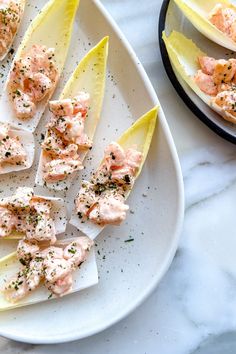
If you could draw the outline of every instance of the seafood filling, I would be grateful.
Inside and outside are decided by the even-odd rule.
[[[199,88],[206,94],[211,96],[211,102],[222,108],[225,112],[229,113],[232,117],[236,117],[236,59],[232,59],[226,60],[222,59],[218,60],[205,56],[199,58],[199,64],[201,69],[197,71],[196,76],[195,74],[194,79]]]
[[[15,195],[10,197],[4,198],[0,200],[0,237],[4,237],[8,236],[13,232],[19,232],[24,234],[26,240],[47,241],[53,245],[56,241],[56,232],[54,222],[51,215],[52,205],[50,201],[41,197],[35,196],[31,188],[18,188]]]
[[[4,56],[7,52],[19,27],[19,26],[23,12],[23,8],[20,0],[0,0],[0,58]]]
[[[126,151],[118,144],[113,142],[106,148],[103,162],[98,170],[95,174],[90,182],[84,181],[75,202],[78,215],[80,219],[88,219],[97,224],[102,225],[110,224],[119,225],[126,217],[126,213],[129,208],[125,203],[126,195],[132,187],[139,168],[142,161],[142,153],[133,148],[131,148]]]
[[[4,123],[0,123],[0,167],[2,167],[6,165],[6,164],[15,165],[27,165],[27,154],[22,144],[19,139],[19,137],[12,133],[10,126],[10,125]]]
[[[222,32],[224,33],[234,41],[236,41],[236,12],[233,7],[228,7],[225,5],[221,4],[217,4],[212,10],[209,15],[209,21]]]
[[[50,102],[50,110],[52,114],[51,119],[47,126],[48,129],[46,137],[42,144],[43,154],[43,178],[45,182],[53,183],[65,180],[67,176],[78,170],[84,169],[80,157],[81,154],[92,147],[92,142],[84,131],[88,108],[89,100],[89,94],[81,92],[73,99],[66,99]]]
[[[21,264],[23,265],[21,270],[7,284],[4,290],[4,294],[7,300],[11,302],[16,302],[22,299],[39,286],[42,281],[44,284],[51,293],[50,297],[53,295],[59,297],[66,295],[72,291],[73,282],[72,273],[77,267],[87,259],[90,250],[94,242],[87,237],[79,237],[74,241],[63,247],[56,246],[52,246],[40,249],[40,245],[36,242],[30,242],[26,240],[20,240],[17,250],[17,257]]]
[[[10,73],[10,78],[8,84],[8,93],[13,105],[14,111],[18,119],[29,119],[35,116],[37,105],[38,104],[47,97],[49,97],[53,91],[58,80],[58,70],[57,70],[54,58],[54,49],[38,45],[33,45],[31,49],[21,58],[16,60]]]

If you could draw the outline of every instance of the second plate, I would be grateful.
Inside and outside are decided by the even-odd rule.
[[[185,103],[196,116],[211,129],[221,137],[235,144],[236,144],[236,125],[228,122],[208,107],[191,89],[178,75],[174,70],[169,59],[165,44],[162,39],[162,32],[165,31],[168,36],[173,30],[183,33],[188,38],[192,39],[200,49],[207,53],[210,56],[218,58],[226,58],[230,56],[235,58],[236,55],[224,48],[217,45],[206,38],[202,34],[198,32],[177,7],[173,0],[164,0],[162,6],[159,19],[159,40],[162,59],[165,69],[170,80],[178,94],[183,100]]]

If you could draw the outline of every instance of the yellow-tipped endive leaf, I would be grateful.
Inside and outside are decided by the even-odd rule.
[[[54,221],[56,231],[56,235],[64,233],[66,228],[67,222],[67,212],[65,204],[63,199],[61,198],[38,196],[40,198],[45,199],[45,201],[49,201],[52,203],[51,216]],[[13,231],[11,235],[3,238],[6,239],[22,239],[24,236],[24,234],[19,232]],[[4,197],[1,201],[3,200],[4,202]],[[35,197],[37,197],[36,194]]]
[[[230,1],[224,0],[174,0],[177,5],[188,19],[195,27],[198,31],[211,40],[220,45],[231,50],[236,51],[236,42],[234,41],[228,36],[222,32],[209,21],[208,18],[210,12],[217,4],[221,4],[226,7],[234,9],[236,12],[236,7]]]
[[[224,110],[213,102],[212,101],[213,96],[208,95],[204,93],[194,81],[194,76],[200,68],[198,62],[198,57],[207,56],[207,54],[201,51],[192,40],[189,39],[179,32],[174,31],[167,37],[164,31],[163,33],[163,37],[169,57],[175,71],[191,88],[208,106],[224,118],[224,119],[233,123],[236,123],[236,118],[232,115]]]
[[[90,96],[89,109],[85,124],[85,132],[92,141],[100,118],[102,107],[105,87],[107,58],[108,54],[108,45],[109,37],[104,37],[96,46],[89,51],[81,61],[68,81],[59,98],[60,99],[70,98],[73,99],[81,91],[87,92]],[[46,184],[48,188],[56,190],[62,190],[70,187],[72,180],[76,177],[77,171],[67,177],[64,181],[53,183],[48,183]],[[43,179],[43,167],[47,159],[41,151],[40,161],[36,177],[36,183],[43,186],[45,183]],[[81,151],[80,155],[81,161],[83,161],[88,151]]]
[[[27,0],[18,0],[17,2],[19,5],[19,13],[20,21],[18,22],[16,26],[16,30],[13,36],[11,41],[7,47],[4,53],[0,58],[0,62],[1,61],[5,58],[9,51],[13,43],[18,31],[23,17],[26,1]],[[1,36],[0,34],[0,38],[1,40]]]
[[[9,134],[11,137],[18,138],[24,149],[27,155],[27,158],[25,164],[21,165],[11,164],[5,164],[2,166],[0,166],[0,175],[9,173],[14,172],[22,171],[28,169],[32,166],[34,160],[35,148],[34,138],[32,133],[27,131],[21,130],[17,128],[13,127],[10,127],[13,129],[10,129]]]
[[[125,150],[134,147],[143,154],[142,161],[139,169],[136,175],[135,180],[136,180],[141,172],[147,156],[150,146],[155,128],[157,119],[158,107],[154,107],[154,108],[145,114],[134,123],[129,129],[125,131],[117,141]],[[80,219],[74,209],[70,220],[70,224],[74,225],[76,228],[92,239],[95,239],[104,228],[104,226],[97,225],[89,220],[85,221]],[[131,190],[126,192],[125,198],[127,199],[131,191]]]
[[[16,251],[0,259],[0,311],[4,311],[14,309],[14,308],[26,306],[49,300],[56,298],[51,296],[50,292],[42,285],[20,301],[16,303],[12,303],[7,301],[4,296],[3,291],[7,281],[14,277],[20,269],[22,267],[16,256]],[[79,291],[94,285],[98,283],[98,276],[95,253],[93,246],[89,253],[87,260],[78,268],[73,272],[73,287],[70,293],[71,294]],[[74,240],[78,240],[78,237],[73,239],[67,239],[58,241],[58,242],[54,245],[58,247],[63,246],[63,241],[65,246]]]
[[[49,48],[55,48],[55,60],[59,75],[61,74],[66,59],[71,37],[74,19],[79,2],[79,0],[50,0],[32,22],[26,32],[21,44],[18,49],[12,65],[13,65],[15,60],[21,58],[23,54],[28,52],[34,44],[43,45]],[[10,123],[33,132],[36,128],[49,100],[53,93],[53,91],[43,100],[37,104],[37,110],[35,115],[33,118],[24,120],[16,118],[15,114],[12,107],[12,103],[8,95],[7,88],[8,77],[5,88],[0,101],[0,120]]]

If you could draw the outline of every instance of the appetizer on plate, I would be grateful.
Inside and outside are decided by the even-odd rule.
[[[232,4],[225,2],[223,3],[217,3],[213,8],[209,14],[208,18],[211,23],[222,32],[225,34],[235,42],[236,42],[236,7]]]
[[[236,6],[231,2],[227,0],[213,0],[209,1],[203,0],[174,0],[177,5],[188,19],[196,28],[199,31],[205,36],[216,43],[222,46],[231,50],[236,51]]]
[[[88,287],[94,285],[98,282],[98,277],[94,251],[92,247],[94,242],[87,237],[78,237],[71,239],[67,239],[58,241],[52,246],[41,243],[34,240],[30,241],[22,240],[18,243],[17,251],[6,256],[0,260],[0,289],[0,311],[28,305],[44,301],[53,298],[61,297]]]
[[[0,122],[0,174],[4,174],[23,170],[27,169],[31,167],[34,159],[34,149],[35,151],[34,138],[32,133],[14,128],[8,124]]]
[[[208,56],[195,45],[192,40],[188,39],[181,33],[173,31],[168,38],[164,32],[163,37],[168,53],[170,59],[174,69],[178,74],[192,89],[204,102],[225,119],[233,123],[236,123],[236,59],[221,59],[217,60],[214,58]]]
[[[0,238],[5,238],[24,239],[29,241],[33,240],[40,241],[47,241],[53,244],[56,242],[56,235],[64,232],[67,224],[66,215],[66,211],[63,199],[57,198],[39,196],[35,195],[32,188],[23,187],[19,187],[14,195],[0,199]]]
[[[0,0],[0,61],[2,61],[5,57],[9,51],[19,28],[24,13],[25,5],[26,0]]]
[[[93,139],[100,117],[104,93],[105,84],[106,66],[108,50],[108,37],[105,37],[83,58],[67,83],[58,101],[50,101],[49,107],[51,114],[50,120],[47,126],[47,132],[44,140],[41,146],[42,150],[36,179],[36,183],[40,185],[44,185],[55,190],[61,190],[69,187],[73,179],[76,175],[76,171],[83,169],[83,161],[89,149],[92,149]]]
[[[156,124],[157,112],[158,108],[154,108],[148,112],[134,123],[118,140],[119,141],[110,143],[105,150],[104,158],[98,169],[92,177],[90,182],[86,181],[82,181],[82,186],[75,200],[75,208],[71,218],[70,223],[92,239],[98,235],[106,225],[119,225],[126,217],[126,213],[129,208],[125,203],[141,171],[147,156]]]
[[[47,104],[55,89],[66,59],[71,37],[73,23],[79,0],[51,0],[45,6],[39,14],[32,22],[26,32],[12,64],[0,102],[0,108],[2,120],[30,131],[34,131],[44,111]]]

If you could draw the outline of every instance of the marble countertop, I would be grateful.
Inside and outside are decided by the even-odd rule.
[[[236,243],[234,218],[236,190],[236,158],[235,147],[218,137],[200,122],[184,105],[172,87],[163,68],[159,52],[157,28],[161,0],[150,0],[145,2],[140,0],[101,0],[124,32],[143,64],[156,90],[164,110],[176,144],[180,158],[185,182],[186,213],[183,231],[178,251],[169,271],[153,294],[131,315],[113,327],[95,336],[76,342],[59,345],[41,346],[16,343],[3,338],[0,339],[0,352],[6,354],[27,353],[36,354],[70,353],[97,354],[101,353],[114,354],[120,353],[153,354],[157,352],[163,354],[218,353],[223,354],[236,353],[236,340],[233,333],[236,328],[236,278],[235,255]],[[210,349],[215,340],[214,350]],[[200,348],[205,345],[205,349]]]

